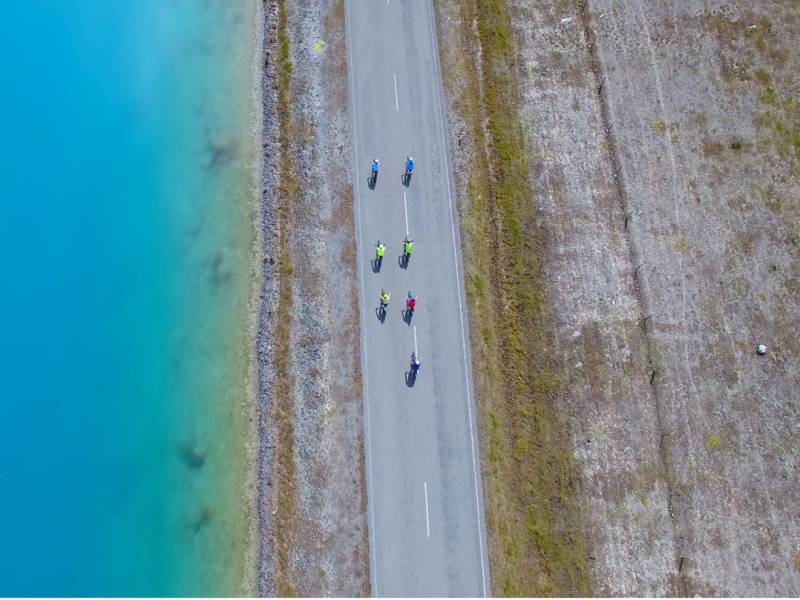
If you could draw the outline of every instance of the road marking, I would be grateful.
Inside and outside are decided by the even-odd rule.
[[[394,80],[394,87],[396,106],[396,110],[399,111],[398,93],[397,88],[396,74],[397,73],[393,74]]]
[[[374,497],[373,490],[373,474],[371,452],[371,438],[370,405],[368,377],[368,360],[366,326],[366,302],[361,302],[361,352],[363,365],[362,378],[365,403],[366,438],[365,445],[365,458],[367,467],[368,497],[368,506]],[[353,60],[351,43],[352,39],[350,24],[350,19],[346,18],[349,66],[350,87],[352,96],[353,136],[353,146],[355,163],[356,193],[356,201],[360,195],[360,178],[358,166],[358,154],[357,147],[358,139],[356,113],[356,91],[353,75]],[[377,535],[375,525],[374,506],[369,513],[370,524],[368,533],[370,541],[372,560],[372,591],[376,598],[379,594],[377,568],[376,539]],[[358,260],[361,264],[361,275],[360,282],[362,298],[366,298],[365,289],[365,272],[362,255],[358,254]],[[357,210],[354,211],[357,224],[359,239],[364,241],[360,215],[361,203],[357,201]]]
[[[427,485],[428,483],[424,482],[425,507],[426,517],[426,530],[427,536],[429,539],[430,535],[429,512],[428,504]]]
[[[414,339],[414,352],[416,356],[418,353],[417,343],[417,339],[416,326],[413,327]]]
[[[409,233],[408,219],[408,215],[406,197],[406,193],[404,190],[403,194],[404,208],[405,219],[406,231],[406,237],[408,237]]]
[[[434,28],[434,20],[430,12],[432,6],[429,2],[428,9],[433,56],[434,60],[431,63],[438,101],[438,116],[443,146],[442,147],[450,212],[451,232],[456,278],[459,313],[461,327],[462,351],[465,366],[464,371],[466,386],[469,429],[474,487],[476,506],[476,514],[478,521],[478,537],[483,597],[487,596],[486,579],[486,573],[481,524],[480,492],[478,486],[478,477],[474,438],[469,377],[469,363],[467,357],[463,309],[461,297],[461,287],[452,198],[446,149],[447,147],[443,122],[443,103],[441,95],[441,80],[438,76],[439,59]]]

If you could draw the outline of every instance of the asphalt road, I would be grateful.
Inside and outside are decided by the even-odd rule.
[[[444,133],[442,98],[433,9],[429,0],[347,0],[346,7],[354,145],[354,168],[361,295],[362,343],[372,590],[379,596],[484,596],[490,588],[480,485],[478,448],[472,399],[466,311],[461,274],[460,243]],[[407,232],[416,243],[408,268],[401,266],[402,242]],[[415,382],[407,381],[410,356],[415,347],[423,365]],[[404,319],[405,297],[409,289],[418,294],[418,305],[412,320]],[[409,186],[403,184],[404,159],[410,153],[416,158],[416,168]],[[392,298],[384,320],[377,313],[381,289],[390,291]],[[368,185],[372,158],[381,160],[381,170],[374,190]],[[380,271],[373,263],[378,238],[388,246]]]

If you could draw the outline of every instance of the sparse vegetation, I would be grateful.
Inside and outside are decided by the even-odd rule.
[[[729,146],[731,150],[738,151],[742,150],[747,145],[740,139],[736,138],[731,141]]]
[[[290,358],[290,343],[292,323],[292,293],[291,278],[293,273],[292,258],[288,240],[288,232],[291,225],[291,204],[294,200],[297,190],[290,144],[292,128],[291,109],[291,77],[292,69],[285,0],[278,0],[278,25],[279,61],[277,83],[277,111],[279,120],[280,180],[277,199],[279,287],[274,336],[276,377],[274,390],[273,415],[277,432],[275,465],[275,483],[273,541],[276,563],[275,583],[277,594],[286,597],[294,595],[290,580],[289,556],[296,509],[293,418],[291,394],[292,386]]]
[[[705,156],[718,156],[723,153],[724,147],[721,143],[717,142],[713,142],[709,140],[706,140],[703,145],[703,151]]]
[[[765,70],[760,68],[755,71],[757,81],[761,84],[765,86],[771,85],[772,78],[770,74]]]
[[[498,0],[464,0],[459,3],[469,22],[477,22],[477,40],[467,30],[464,37],[481,48],[481,68],[468,64],[474,94],[462,99],[460,107],[488,160],[476,160],[468,181],[469,208],[461,224],[467,240],[467,292],[472,314],[481,316],[480,328],[473,325],[473,355],[481,367],[476,384],[479,388],[480,424],[484,450],[488,532],[495,593],[509,596],[586,595],[589,591],[587,550],[580,524],[580,511],[574,496],[576,472],[563,419],[557,406],[562,383],[549,360],[552,328],[545,302],[533,194],[529,181],[528,160],[517,104],[517,93],[514,69],[516,51],[505,2]]]

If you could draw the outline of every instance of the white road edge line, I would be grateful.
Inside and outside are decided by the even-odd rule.
[[[406,193],[404,190],[403,194],[404,210],[405,219],[406,231],[406,236],[409,236],[408,215],[406,197]]]
[[[396,110],[399,111],[399,107],[398,96],[397,86],[396,73],[393,74],[394,82],[394,88],[395,96]]]
[[[413,327],[414,339],[414,351],[415,355],[418,355],[417,340],[416,326]]]
[[[476,510],[478,521],[478,536],[483,596],[487,596],[486,585],[486,574],[481,525],[480,493],[478,486],[478,475],[475,448],[469,376],[469,365],[467,357],[463,309],[461,297],[460,273],[458,263],[458,257],[453,210],[452,195],[450,183],[446,141],[443,122],[443,101],[441,95],[439,73],[437,69],[439,62],[434,26],[434,18],[431,12],[433,8],[429,1],[428,8],[432,47],[434,58],[432,62],[433,79],[438,99],[438,112],[440,128],[443,145],[443,154],[450,212],[451,230],[458,297],[459,314],[461,327],[462,351],[465,367],[464,371],[466,386],[468,415]]]
[[[428,504],[427,484],[425,481],[424,484],[425,507],[426,519],[426,530],[427,536],[429,539],[430,535],[429,511]]]
[[[367,466],[368,502],[374,497],[373,490],[373,475],[371,455],[371,434],[369,389],[368,380],[368,359],[366,331],[364,326],[366,322],[366,302],[361,302],[361,351],[364,368],[362,372],[363,389],[365,404],[366,437],[365,444],[365,461]],[[356,92],[353,75],[352,36],[350,30],[350,22],[346,10],[347,46],[348,50],[350,87],[352,96],[351,100],[353,136],[353,146],[355,165],[356,193],[355,195],[356,205],[354,212],[357,225],[359,239],[363,241],[363,237],[360,214],[361,204],[358,200],[360,193],[360,178],[358,166],[358,155],[357,146],[358,140],[356,114]],[[369,539],[372,552],[372,593],[376,598],[379,594],[377,570],[376,537],[374,506],[369,512]],[[361,298],[366,300],[363,258],[360,254],[358,260],[361,265]]]

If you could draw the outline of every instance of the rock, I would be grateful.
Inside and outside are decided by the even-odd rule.
[[[759,344],[757,347],[756,351],[758,355],[765,355],[767,350],[767,346],[763,344]]]

